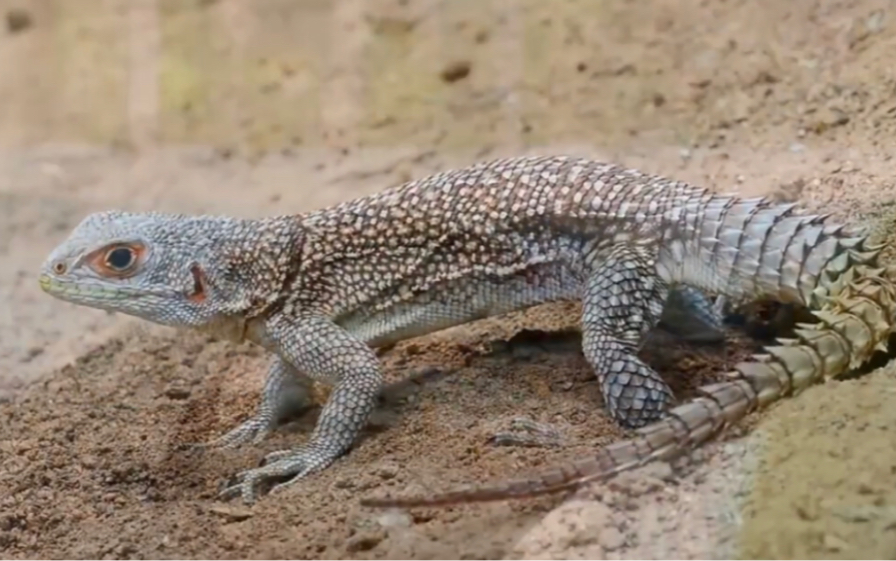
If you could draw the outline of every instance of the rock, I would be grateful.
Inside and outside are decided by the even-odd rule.
[[[224,506],[213,506],[209,508],[209,512],[225,519],[226,523],[240,522],[250,518],[254,515],[251,511]]]
[[[11,9],[6,14],[6,23],[8,32],[13,34],[22,32],[33,26],[33,18],[29,12],[21,9]]]
[[[380,530],[370,530],[355,535],[348,539],[346,546],[346,551],[351,552],[368,551],[372,549],[385,539],[386,533]]]
[[[464,79],[470,74],[472,66],[470,61],[455,61],[450,63],[440,72],[440,76],[443,81],[447,83],[452,83]]]
[[[170,399],[177,400],[182,400],[186,399],[190,396],[190,392],[188,389],[179,387],[169,387],[164,391],[164,395]]]
[[[397,509],[389,509],[383,514],[377,517],[376,521],[381,526],[385,528],[406,528],[412,526],[413,520],[409,513],[403,510]]]

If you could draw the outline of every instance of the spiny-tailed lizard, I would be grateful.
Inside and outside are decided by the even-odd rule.
[[[710,329],[719,325],[718,310],[701,295],[703,290],[736,300],[767,296],[816,308],[860,266],[872,267],[877,254],[864,235],[794,211],[794,205],[719,195],[689,184],[603,162],[564,156],[503,158],[429,176],[379,193],[308,213],[259,219],[109,211],[89,215],[46,259],[39,282],[48,294],[77,304],[134,315],[164,325],[195,328],[262,345],[274,355],[256,415],[212,444],[230,447],[262,440],[312,378],[334,386],[307,444],[268,455],[263,466],[242,472],[223,496],[239,492],[246,503],[255,500],[255,484],[269,478],[290,478],[277,489],[326,467],[352,447],[375,404],[383,376],[374,347],[553,300],[582,299],[583,353],[597,375],[608,412],[623,427],[644,431],[634,454],[640,459],[697,439],[721,421],[808,382],[789,369],[760,377],[762,384],[738,382],[729,388],[710,388],[703,399],[668,412],[674,398],[667,384],[635,355],[645,335],[661,318],[670,292],[677,291],[679,305]],[[522,495],[585,479],[609,468],[602,459],[517,485],[499,485],[484,493],[467,490],[461,499]],[[401,504],[401,499],[367,499],[369,505]],[[805,359],[828,367],[825,353]]]

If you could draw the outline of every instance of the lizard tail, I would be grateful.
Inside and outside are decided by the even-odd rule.
[[[603,479],[653,460],[671,458],[690,444],[695,444],[709,437],[719,429],[725,416],[738,417],[748,409],[755,393],[750,384],[741,379],[700,388],[702,395],[694,400],[672,409],[663,420],[637,430],[638,437],[614,443],[599,450],[593,456],[557,466],[533,476],[486,485],[473,485],[434,495],[424,496],[365,498],[360,501],[362,506],[375,507],[409,507],[444,506],[459,503],[482,502],[532,497],[566,490],[594,480]]]
[[[601,480],[652,461],[671,459],[712,436],[722,428],[786,395],[798,393],[812,384],[841,375],[868,361],[876,351],[885,351],[896,315],[896,270],[857,265],[849,269],[833,282],[821,308],[813,312],[819,321],[811,324],[801,324],[792,339],[781,339],[778,346],[766,347],[766,354],[755,356],[756,361],[739,363],[729,375],[733,379],[701,387],[697,398],[674,408],[660,421],[637,430],[635,437],[606,446],[591,457],[570,462],[528,477],[492,484],[467,486],[448,492],[426,496],[367,498],[360,500],[363,507],[426,507],[531,497],[572,489],[590,481]]]

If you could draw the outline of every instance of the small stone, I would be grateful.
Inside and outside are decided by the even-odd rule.
[[[30,13],[21,9],[12,9],[6,13],[6,24],[9,32],[15,34],[26,30],[33,25],[33,20]]]
[[[122,544],[115,548],[116,557],[120,558],[124,558],[129,556],[136,552],[137,548],[132,544]]]
[[[351,552],[368,551],[372,549],[385,539],[386,535],[384,531],[380,530],[364,531],[349,538],[346,545],[346,551]]]
[[[850,117],[843,112],[832,108],[824,108],[817,113],[817,118],[809,127],[810,131],[818,135],[822,134],[830,129],[842,126],[850,122]]]
[[[355,487],[355,481],[348,477],[339,477],[334,483],[334,487],[338,489],[350,489]]]
[[[378,476],[385,480],[393,479],[398,473],[398,467],[393,464],[383,464],[377,468],[376,473]]]
[[[165,390],[164,395],[171,399],[178,400],[182,400],[186,399],[190,396],[190,392],[188,389],[176,387],[170,387]]]
[[[252,517],[253,513],[247,510],[246,510],[224,506],[213,506],[209,508],[209,512],[225,519],[226,523],[240,522],[248,519]]]
[[[377,519],[378,524],[385,528],[394,528],[399,527],[403,528],[412,526],[413,520],[408,512],[398,509],[389,509],[384,514],[380,515]]]
[[[452,83],[465,78],[470,74],[472,65],[469,61],[455,61],[450,63],[440,72],[440,76],[443,81],[447,83]]]

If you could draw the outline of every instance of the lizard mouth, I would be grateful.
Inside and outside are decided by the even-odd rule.
[[[38,279],[40,287],[44,292],[60,299],[76,302],[87,300],[97,301],[132,300],[145,297],[156,296],[169,296],[170,292],[166,291],[139,289],[120,285],[113,287],[83,283],[62,281],[42,273]]]

